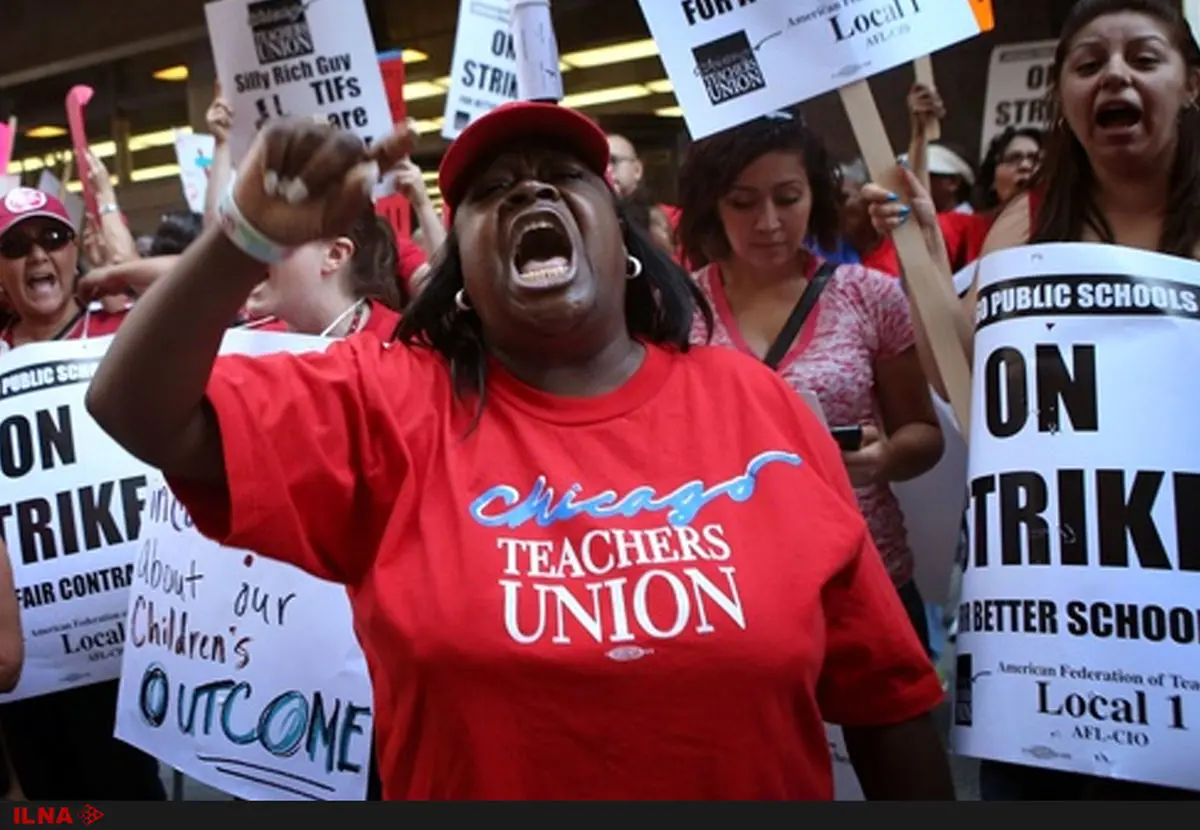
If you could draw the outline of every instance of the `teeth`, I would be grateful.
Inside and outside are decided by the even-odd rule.
[[[517,234],[518,238],[531,231],[538,229],[556,229],[556,226],[551,222],[544,220],[535,219],[521,225]]]
[[[563,277],[568,271],[568,267],[558,267],[554,268],[547,268],[534,271],[522,272],[518,275],[518,281],[524,284],[535,286],[552,284]]]

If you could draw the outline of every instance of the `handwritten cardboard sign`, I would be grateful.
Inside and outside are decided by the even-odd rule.
[[[127,590],[127,612],[120,617],[126,630],[115,731],[118,737],[208,785],[247,800],[353,801],[365,798],[373,729],[372,692],[365,659],[354,633],[350,603],[344,588],[318,579],[294,567],[247,551],[227,549],[202,536],[159,472],[146,481],[143,524]],[[222,342],[222,353],[262,355],[283,352],[301,353],[324,349],[331,341],[310,336],[231,330]]]

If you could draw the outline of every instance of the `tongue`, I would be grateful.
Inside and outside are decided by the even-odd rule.
[[[555,256],[548,259],[533,259],[528,261],[523,264],[520,270],[522,274],[529,274],[541,271],[565,268],[569,264],[567,258]]]
[[[57,281],[53,278],[38,278],[29,282],[30,293],[36,296],[42,296],[51,294],[56,289]]]

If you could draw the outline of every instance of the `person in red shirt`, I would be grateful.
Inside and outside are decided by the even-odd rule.
[[[251,327],[337,337],[368,331],[385,340],[391,339],[400,320],[400,312],[407,300],[395,278],[397,256],[391,228],[369,207],[362,211],[346,234],[299,247],[281,262],[267,267],[268,276],[254,289],[246,303],[246,310],[255,321]]]
[[[104,336],[115,332],[125,317],[125,311],[108,312],[99,303],[81,304],[75,297],[79,252],[75,230],[65,206],[56,197],[30,188],[18,187],[8,192],[0,202],[0,285],[12,314],[0,333],[0,351],[32,342]]]
[[[0,705],[0,726],[21,790],[28,799],[38,801],[113,800],[166,800],[156,759],[113,737],[118,681],[109,681]],[[127,316],[125,312],[108,313],[100,303],[80,304],[74,294],[79,252],[75,231],[64,205],[55,197],[37,190],[17,187],[0,199],[0,286],[15,315],[0,333],[0,351],[44,341],[96,337],[114,333]]]
[[[604,175],[609,156],[604,135],[587,116],[549,103],[521,102],[500,106],[467,127],[445,153],[439,183],[454,220],[442,257],[392,342],[349,337],[319,354],[216,357],[225,321],[252,290],[264,265],[297,246],[341,233],[361,208],[377,172],[405,154],[409,140],[402,130],[370,146],[311,121],[275,122],[258,136],[223,204],[224,227],[205,233],[170,276],[136,306],[89,387],[88,408],[102,427],[131,452],[163,470],[202,533],[228,546],[252,549],[346,586],[372,679],[381,776],[386,799],[830,799],[832,768],[823,720],[842,725],[865,792],[872,798],[951,799],[947,758],[928,714],[944,697],[862,521],[836,445],[814,412],[769,370],[735,351],[687,344],[694,311],[705,304],[693,281],[641,232],[622,225]],[[299,176],[308,198],[288,200],[267,186]]]

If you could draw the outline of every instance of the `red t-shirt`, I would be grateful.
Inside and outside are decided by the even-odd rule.
[[[952,272],[957,271],[978,259],[991,224],[990,218],[976,214],[966,214],[955,212],[938,214],[938,220],[944,238]],[[862,257],[862,264],[867,268],[895,276],[900,275],[900,266],[897,249],[891,237],[887,237],[877,248]]]
[[[371,302],[370,307],[371,311],[364,326],[360,331],[373,333],[382,340],[390,340],[400,320],[400,314],[381,303]],[[243,323],[240,328],[276,333],[292,331],[286,322],[279,318],[272,316],[267,316],[249,320]]]
[[[125,320],[130,306],[123,310],[113,313],[103,310],[99,303],[93,303],[81,310],[52,340],[67,340],[96,338],[114,334]],[[0,330],[0,341],[8,348],[13,348],[13,328],[15,322]]]
[[[391,340],[401,319],[400,313],[378,302],[371,302],[370,307],[370,313],[360,333],[372,333],[381,340],[385,342]]]
[[[219,357],[207,390],[220,424],[229,491],[170,481],[203,533],[232,547],[253,550],[346,585],[372,680],[379,765],[385,798],[421,800],[573,799],[800,800],[832,798],[831,764],[823,722],[862,726],[899,723],[932,710],[944,696],[864,526],[835,443],[803,401],[760,363],[730,350],[701,347],[684,354],[649,346],[643,366],[618,391],[588,399],[553,397],[522,384],[492,361],[481,419],[470,432],[477,397],[454,403],[448,366],[434,352],[352,336],[317,354]]]

